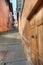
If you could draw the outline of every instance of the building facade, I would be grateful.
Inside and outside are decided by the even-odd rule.
[[[22,11],[22,0],[16,0],[16,4],[17,2],[16,7],[17,12]]]
[[[10,14],[12,13],[11,10],[10,10],[11,8],[9,8],[9,0],[4,0],[2,1],[2,0],[0,0],[0,32],[6,31],[9,30],[11,28],[11,26],[9,26],[9,23],[10,23],[10,18],[12,18],[12,15]],[[9,15],[11,15],[10,17]],[[11,13],[10,13],[11,12]]]
[[[33,63],[35,64],[33,65],[43,65],[43,0],[23,0],[23,4],[22,8],[23,6],[22,12],[19,16],[19,31],[21,35],[22,39],[22,43],[26,54],[28,60],[28,58],[29,54],[31,58]]]

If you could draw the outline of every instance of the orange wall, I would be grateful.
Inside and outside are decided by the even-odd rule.
[[[40,5],[40,7],[39,6],[35,13],[34,13],[33,17],[32,16],[30,20],[27,19],[28,14],[29,15],[29,12],[33,11],[33,10],[31,10],[32,8],[31,7],[33,7],[34,4],[37,3],[39,0],[25,0],[25,4],[24,4],[24,7],[22,12],[22,15],[20,16],[20,21],[19,22],[20,22],[20,26],[19,27],[21,28],[19,30],[22,37],[22,42],[26,54],[28,59],[28,56],[30,54],[32,60],[33,61],[34,65],[43,65],[43,3]],[[32,50],[29,52],[29,47]],[[29,7],[31,8],[29,9]],[[40,0],[40,1],[42,1]],[[39,2],[40,3],[40,2]],[[37,6],[37,5],[36,5]]]
[[[1,1],[3,0],[0,0],[0,32],[8,30],[7,23],[8,23],[9,11],[9,7],[6,3],[5,0]]]

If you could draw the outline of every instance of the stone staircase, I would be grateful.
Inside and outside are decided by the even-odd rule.
[[[23,47],[21,43],[22,43],[20,39],[20,37],[18,32],[12,32],[12,33],[10,32],[11,33],[3,34],[3,35],[0,35],[0,53],[2,53],[1,57],[2,56],[2,58],[0,58],[0,65],[3,65],[6,64],[6,65],[32,65],[31,63],[30,64],[28,63],[27,59],[24,53]],[[3,54],[5,54],[3,55]],[[3,53],[4,52],[4,53]]]

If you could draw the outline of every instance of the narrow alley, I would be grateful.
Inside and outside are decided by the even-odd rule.
[[[43,0],[0,0],[0,65],[43,65]]]
[[[10,31],[4,34],[0,35],[0,65],[5,65],[3,64],[10,65],[33,65],[31,60],[28,61],[30,62],[28,62],[24,52],[23,47],[21,43],[21,41],[19,33],[17,31],[11,30],[13,31]],[[3,52],[4,52],[4,53],[3,54]],[[30,58],[29,57],[29,59],[30,59]]]

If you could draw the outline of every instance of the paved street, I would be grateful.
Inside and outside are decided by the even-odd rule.
[[[21,43],[22,43],[20,37],[19,33],[14,31],[11,31],[2,35],[0,35],[0,65],[4,65],[5,62],[6,64],[7,65],[33,65],[30,58],[29,56],[29,60],[28,62],[24,53],[23,47]]]

